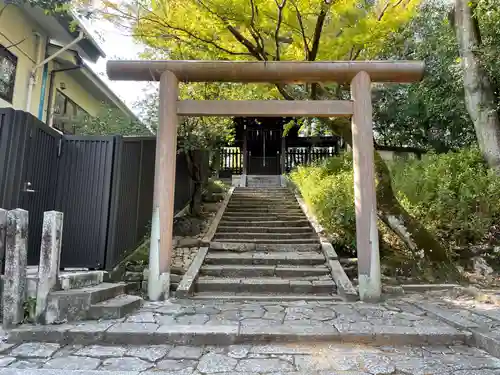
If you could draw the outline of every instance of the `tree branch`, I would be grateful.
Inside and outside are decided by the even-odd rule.
[[[377,18],[377,21],[380,21],[384,15],[387,10],[389,6],[389,2],[387,2],[387,3]],[[401,3],[402,0],[400,0],[398,3],[398,4]],[[395,6],[397,6],[396,4]]]
[[[240,43],[244,45],[251,54],[253,56],[258,60],[262,61],[265,60],[260,54],[256,46],[255,46],[246,38],[234,27],[230,25],[227,25],[227,28]]]
[[[147,17],[142,21],[150,22],[158,24],[162,28],[169,29],[186,34],[188,36],[200,42],[208,44],[213,46],[219,50],[228,54],[235,56],[251,56],[251,53],[233,51],[221,46],[212,39],[204,38],[193,33],[193,32],[181,27],[171,25],[159,19],[155,18],[151,18]],[[182,40],[179,35],[169,34],[159,34],[159,35],[154,36],[158,38],[167,36],[178,40]],[[151,37],[153,35],[143,35],[147,37]],[[184,42],[189,43],[188,41],[184,40]],[[139,36],[138,34],[133,36]]]
[[[276,55],[275,60],[279,61],[280,59],[280,44],[279,33],[283,18],[283,8],[285,7],[286,3],[287,0],[282,0],[281,6],[278,1],[279,0],[275,0],[275,2],[278,8],[278,18],[276,27],[274,35],[276,48]]]
[[[276,86],[278,90],[285,100],[293,100],[295,99],[292,95],[287,92],[284,85],[282,84],[276,84]]]
[[[308,61],[310,60],[310,54],[311,52],[309,48],[309,45],[303,22],[303,19],[298,7],[295,2],[292,2],[295,8],[298,22],[300,28],[300,32],[302,36],[304,47],[305,56],[305,60]]]
[[[311,50],[308,61],[313,61],[316,59],[319,48],[319,44],[325,20],[332,2],[332,0],[325,0],[325,2],[322,6],[316,22],[312,41],[313,39]]]

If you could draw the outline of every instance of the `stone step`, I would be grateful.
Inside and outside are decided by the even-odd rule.
[[[282,245],[287,244],[308,245],[312,245],[319,244],[319,239],[311,237],[312,238],[282,238],[278,239],[258,238],[241,238],[239,233],[219,239],[215,239],[214,242],[237,243],[259,244],[270,245]]]
[[[237,187],[237,188],[233,190],[237,192],[247,191],[245,192],[252,191],[264,191],[262,192],[269,191],[275,192],[277,191],[288,192],[289,194],[290,190],[288,188],[279,186],[271,186],[267,188],[263,188],[248,186],[244,187]]]
[[[345,328],[340,331],[331,323],[306,320],[292,323],[252,325],[222,323],[209,325],[179,324],[166,324],[159,326],[152,323],[106,323],[89,326],[57,325],[35,326],[24,325],[8,332],[8,343],[41,342],[84,345],[184,345],[225,345],[259,343],[263,344],[276,343],[283,343],[293,350],[294,343],[317,342],[331,343],[336,342],[373,345],[400,346],[404,345],[421,346],[432,344],[445,346],[471,343],[472,333],[441,325],[434,326],[430,325],[427,329],[387,325],[370,325],[366,322],[344,323]],[[299,299],[292,295],[280,295],[274,298],[270,295],[257,296],[249,294],[241,296],[243,300],[260,299],[295,299],[302,300],[336,298],[332,296],[319,296],[301,295]],[[39,370],[31,370],[21,369],[17,372],[8,372],[4,375],[22,374],[27,375],[37,375]],[[307,373],[311,374],[364,374],[359,372],[328,372],[321,371]],[[74,375],[99,375],[101,371],[80,371]],[[382,371],[374,370],[371,374],[395,373],[391,370],[385,371],[386,367],[382,362]],[[128,372],[123,371],[112,375],[137,375],[138,371]],[[47,369],[42,375],[61,375],[52,369]],[[166,372],[170,374],[191,374],[192,371]],[[209,294],[200,294],[201,299],[208,299]],[[227,296],[220,292],[211,296]],[[238,296],[230,296],[231,300]],[[64,374],[68,374],[68,370],[64,370]]]
[[[329,276],[329,269],[325,266],[319,266],[315,267],[311,266],[286,266],[282,265],[278,266],[272,265],[203,265],[200,270],[200,275],[203,276],[226,277],[233,278],[256,277],[277,277],[286,278],[290,277],[295,278],[311,276]]]
[[[255,226],[251,225],[247,226],[221,225],[219,225],[217,229],[217,233],[241,233],[248,232],[253,233],[257,232],[264,233],[292,233],[311,234],[315,233],[311,227],[307,226],[293,226],[289,227],[283,226],[284,227],[270,226],[269,227],[263,226]]]
[[[86,319],[88,311],[91,306],[103,301],[108,300],[125,293],[126,283],[102,283],[98,285],[84,288],[62,291],[51,292],[48,297],[46,318],[47,324],[66,321],[76,321]]]
[[[280,196],[294,197],[294,194],[287,190],[279,189],[252,189],[246,188],[248,189],[235,190],[232,195],[233,196],[257,196],[282,197]]]
[[[61,289],[64,290],[76,289],[99,285],[102,283],[107,275],[107,272],[103,271],[76,271],[72,272],[64,271],[59,275],[59,280]]]
[[[247,208],[243,207],[230,207],[225,209],[224,215],[228,214],[253,215],[267,215],[265,214],[280,215],[284,214],[293,215],[303,215],[303,211],[299,207],[289,208],[284,208],[278,207],[274,208],[262,207]]]
[[[296,202],[295,194],[288,192],[267,192],[269,193],[261,192],[234,192],[231,196],[231,200],[255,201],[262,198],[262,197],[266,200],[272,201],[276,201],[285,200],[291,202]]]
[[[258,209],[265,209],[269,210],[280,209],[300,209],[300,206],[297,204],[290,204],[285,201],[277,202],[271,202],[266,201],[256,202],[242,202],[236,201],[234,202],[230,202],[227,206],[226,210],[238,208],[247,210]]]
[[[296,203],[296,200],[294,196],[272,195],[232,195],[230,202],[239,202],[251,204],[258,204],[267,203],[271,204],[275,203],[277,204],[281,202],[287,203]]]
[[[99,285],[107,278],[108,274],[106,271],[100,271],[62,270],[59,275],[59,286],[61,290],[70,290]],[[27,266],[27,296],[30,297],[36,298],[36,291],[38,283],[38,266]]]
[[[252,251],[264,251],[289,252],[293,251],[300,252],[304,251],[309,252],[321,250],[321,244],[316,240],[310,243],[296,242],[298,240],[286,240],[291,243],[284,243],[285,240],[269,240],[264,243],[257,242],[250,240],[243,240],[239,242],[235,240],[233,241],[212,241],[210,244],[210,250],[223,250],[239,252]]]
[[[326,261],[324,255],[319,252],[274,252],[270,253],[262,252],[234,253],[232,252],[210,251],[205,258],[205,264],[220,265],[230,265],[234,264],[247,265],[323,265]]]
[[[329,295],[293,294],[269,293],[262,294],[248,293],[243,292],[239,293],[223,292],[213,293],[215,292],[200,292],[188,298],[195,300],[207,300],[214,301],[212,300],[235,301],[277,301],[281,302],[290,301],[333,301],[343,303],[342,297],[335,295]]]
[[[224,233],[216,232],[214,239],[215,241],[226,240],[231,240],[236,237],[239,240],[251,240],[260,241],[277,240],[284,241],[297,240],[302,240],[306,243],[310,243],[312,241],[319,241],[317,234],[313,232],[305,233],[272,233],[266,232],[262,233],[256,232],[248,232],[243,233]]]
[[[111,299],[95,304],[91,305],[87,315],[91,319],[117,319],[121,318],[135,310],[141,307],[143,301],[141,297],[132,295],[123,294]]]
[[[289,220],[271,220],[267,219],[259,220],[253,220],[250,218],[245,218],[242,220],[238,219],[238,217],[223,217],[219,224],[221,226],[251,226],[276,227],[300,227],[309,226],[309,222],[305,219]]]
[[[259,213],[229,212],[224,212],[222,219],[225,220],[235,220],[232,218],[236,218],[236,220],[251,221],[286,221],[291,220],[289,221],[303,220],[307,219],[303,213],[299,214],[287,214]]]
[[[195,288],[196,292],[228,292],[237,293],[241,292],[252,293],[265,293],[304,294],[317,294],[330,295],[336,293],[336,287],[333,280],[305,280],[298,278],[261,277],[249,278],[235,278],[215,277],[199,276],[195,284]]]

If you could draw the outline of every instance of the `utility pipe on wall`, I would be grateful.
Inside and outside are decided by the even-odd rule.
[[[28,87],[27,99],[26,104],[26,112],[30,112],[32,93],[35,82],[36,73],[38,69],[64,52],[69,49],[82,40],[86,35],[80,30],[78,37],[71,42],[60,49],[56,52],[39,63],[32,69],[30,76]]]

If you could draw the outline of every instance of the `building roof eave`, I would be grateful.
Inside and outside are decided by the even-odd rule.
[[[140,120],[135,113],[112,91],[109,87],[93,70],[87,63],[83,62],[81,71],[89,81],[91,81],[108,99],[111,102],[119,109],[128,117],[133,120],[138,121]]]
[[[26,15],[34,21],[47,35],[51,39],[57,40],[57,41],[66,45],[78,37],[79,29],[85,33],[85,38],[78,42],[75,48],[81,56],[90,61],[95,62],[101,57],[105,57],[106,55],[82,20],[75,11],[70,11],[66,13],[59,13],[51,15],[47,15],[42,8],[36,7],[32,7],[29,5],[24,5],[22,8]],[[76,21],[76,28],[73,26]]]

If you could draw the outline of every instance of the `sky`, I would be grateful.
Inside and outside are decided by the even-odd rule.
[[[120,59],[137,59],[139,54],[143,49],[140,45],[136,44],[131,37],[127,35],[111,23],[103,20],[94,20],[89,25],[92,32],[97,35],[95,39],[106,54],[106,58],[100,58],[96,64],[88,62],[88,64],[115,93],[135,112],[138,112],[133,107],[135,102],[144,95],[143,90],[147,88],[149,84],[145,82],[121,81],[111,81],[107,78],[106,71],[106,64],[107,60]]]

